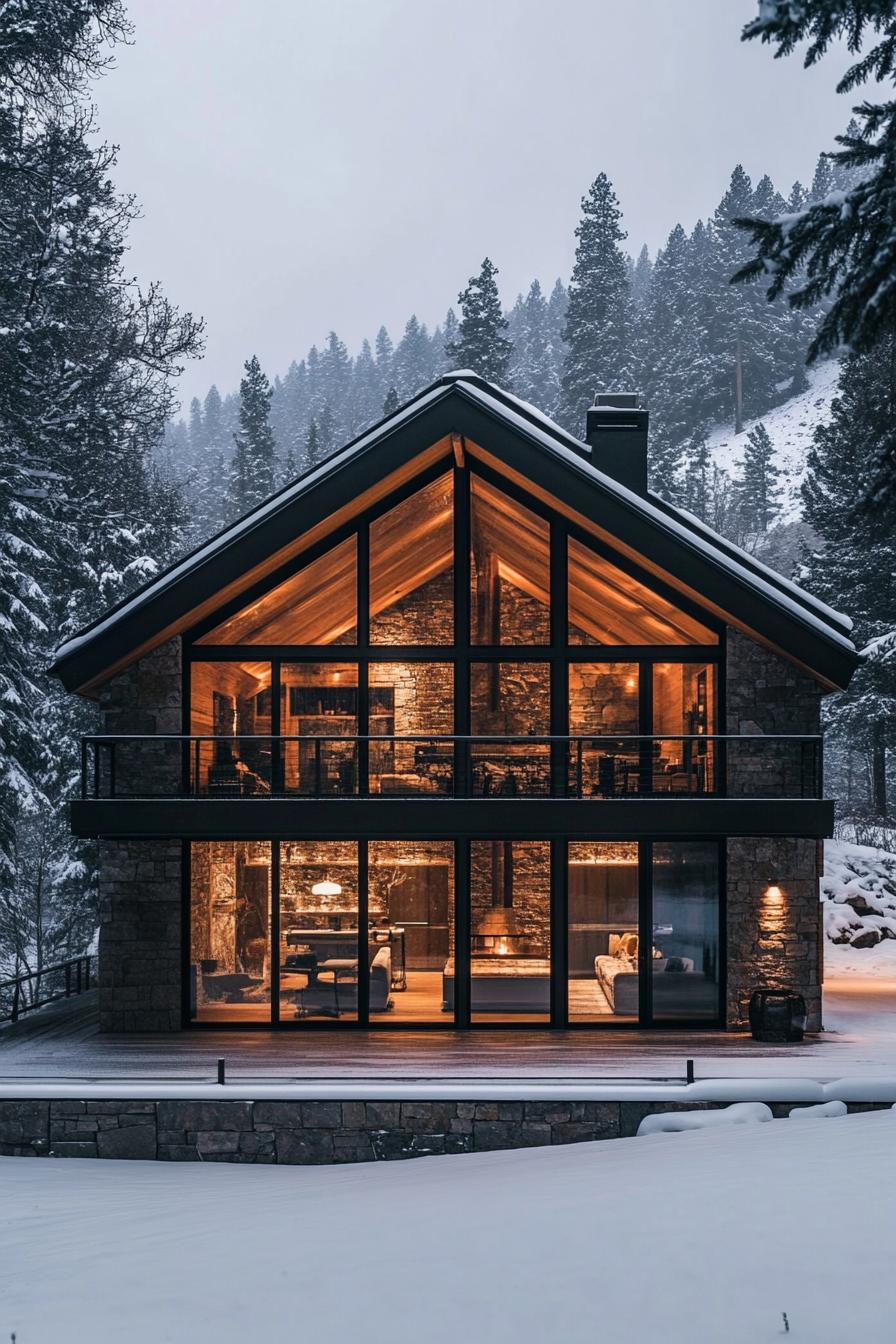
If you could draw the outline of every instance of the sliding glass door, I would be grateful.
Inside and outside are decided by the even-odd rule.
[[[722,1001],[722,841],[512,839],[393,840],[198,841],[190,845],[189,1021],[212,1024],[474,1026],[544,1025],[593,1027],[711,1025],[720,1020]]]

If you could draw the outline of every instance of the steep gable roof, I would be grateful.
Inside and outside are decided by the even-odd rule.
[[[410,401],[155,578],[60,647],[52,668],[68,689],[86,693],[151,648],[192,625],[317,540],[441,458],[450,459],[454,445],[462,443],[470,456],[485,462],[708,610],[797,662],[827,687],[845,687],[859,659],[849,638],[851,622],[696,520],[653,495],[639,496],[592,466],[589,448],[530,405],[467,371],[445,375]]]

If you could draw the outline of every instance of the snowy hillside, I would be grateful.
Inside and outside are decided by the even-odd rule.
[[[825,845],[825,872],[821,884],[821,896],[824,907],[826,975],[896,977],[896,855],[886,850],[840,841],[828,841]]]
[[[836,392],[840,366],[838,360],[829,360],[808,372],[810,388],[760,418],[776,448],[776,463],[781,474],[782,506],[777,522],[784,523],[798,521],[801,515],[800,486],[805,472],[806,458],[815,426],[826,419],[829,405]],[[759,421],[751,420],[746,422],[744,431],[738,436],[733,433],[730,425],[716,427],[709,435],[709,444],[714,463],[734,477],[738,477],[747,434]]]

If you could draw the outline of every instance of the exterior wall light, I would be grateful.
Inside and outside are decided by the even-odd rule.
[[[768,902],[772,904],[779,904],[783,903],[783,893],[777,879],[770,879],[765,892],[765,896]]]

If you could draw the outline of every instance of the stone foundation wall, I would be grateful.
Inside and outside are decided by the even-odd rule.
[[[760,837],[727,840],[727,1023],[730,1030],[746,1027],[749,996],[757,987],[792,988],[806,997],[810,1032],[821,1028],[821,974],[823,950],[819,906],[820,844],[816,840]],[[792,664],[737,632],[729,630],[727,646],[727,733],[732,734],[817,734],[820,730],[822,688]],[[799,789],[810,765],[797,745],[773,750],[761,743],[741,749],[729,745],[728,776],[729,794],[769,798],[770,809],[776,796]]]
[[[350,1163],[583,1142],[634,1136],[643,1118],[653,1113],[721,1108],[728,1103],[636,1101],[360,1101],[0,1100],[0,1155],[317,1165]],[[797,1102],[770,1103],[775,1118],[786,1117]],[[849,1112],[889,1108],[887,1103],[850,1103]]]

